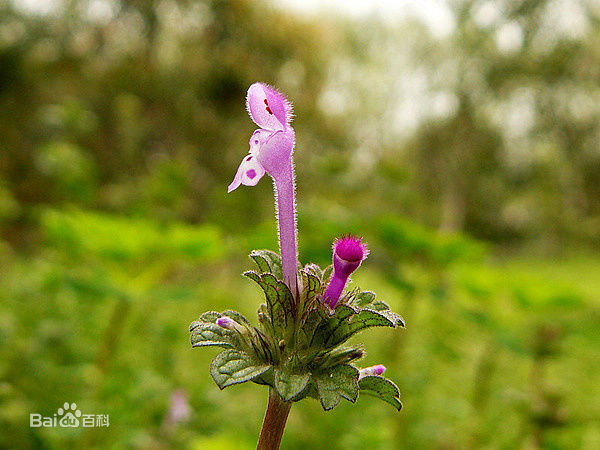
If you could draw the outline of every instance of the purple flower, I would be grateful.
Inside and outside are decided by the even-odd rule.
[[[241,185],[255,186],[266,172],[272,177],[275,187],[280,246],[284,280],[295,298],[297,294],[297,257],[295,201],[295,186],[292,156],[295,143],[295,135],[290,123],[292,119],[292,107],[283,94],[263,83],[253,83],[248,90],[246,105],[251,118],[260,128],[255,131],[249,141],[250,147],[249,154],[242,160],[234,179],[227,189],[229,193]]]
[[[379,376],[383,374],[386,370],[386,367],[380,364],[377,365],[361,369],[359,372],[359,380],[367,376]]]
[[[323,297],[324,302],[334,309],[337,303],[350,275],[359,267],[364,259],[368,256],[369,252],[366,244],[362,242],[362,238],[359,238],[348,235],[335,240],[333,244],[333,274],[329,284],[327,287]]]

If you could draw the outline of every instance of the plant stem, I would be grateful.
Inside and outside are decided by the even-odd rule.
[[[275,188],[277,196],[277,211],[279,231],[279,239],[284,280],[296,300],[297,296],[297,272],[298,268],[297,245],[296,212],[295,214],[295,183],[292,163],[290,161],[289,166],[282,174],[275,179]]]
[[[279,395],[274,389],[270,389],[268,404],[257,448],[257,450],[278,450],[283,435],[284,429],[291,407],[292,403],[283,401]]]

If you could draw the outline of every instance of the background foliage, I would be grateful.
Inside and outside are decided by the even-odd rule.
[[[17,0],[0,4],[0,448],[74,448],[89,447],[253,449],[266,403],[266,392],[252,385],[218,391],[209,376],[210,351],[191,351],[187,327],[202,311],[234,308],[253,318],[262,292],[238,274],[252,265],[244,256],[254,248],[277,248],[270,183],[225,195],[254,127],[242,108],[246,88],[257,79],[278,86],[294,102],[301,261],[327,264],[333,237],[348,231],[362,234],[371,247],[371,255],[354,279],[354,284],[374,291],[405,318],[408,330],[367,335],[365,366],[383,362],[401,389],[405,409],[399,414],[367,397],[324,414],[316,401],[294,406],[283,443],[286,448],[414,448],[598,448],[600,444],[599,279],[600,207],[600,6],[595,0],[453,0],[443,4],[451,14],[452,26],[445,34],[411,17],[390,19],[385,12],[350,18],[332,14],[302,15],[275,5],[249,1],[123,0],[75,0],[37,3]],[[109,429],[33,429],[28,424],[29,412],[51,415],[66,401],[76,402],[82,410],[110,414]]]

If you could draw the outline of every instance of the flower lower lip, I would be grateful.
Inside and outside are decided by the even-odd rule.
[[[354,259],[347,259],[343,258],[338,255],[336,255],[338,258],[344,262],[351,263],[357,263],[362,261],[362,258]]]

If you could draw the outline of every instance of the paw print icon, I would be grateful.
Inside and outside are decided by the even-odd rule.
[[[77,405],[74,403],[69,404],[68,402],[65,402],[62,408],[59,408],[57,414],[59,418],[59,425],[62,427],[79,427],[79,419],[82,415],[81,411],[77,409]]]

